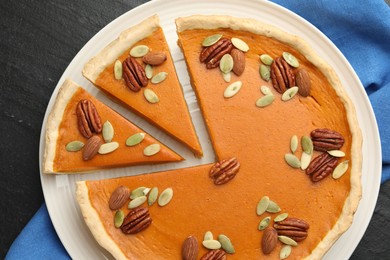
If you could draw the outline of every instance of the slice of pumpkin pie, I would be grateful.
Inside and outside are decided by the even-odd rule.
[[[60,88],[52,110],[47,119],[45,142],[45,150],[43,160],[43,173],[73,173],[98,169],[137,165],[180,161],[184,159],[141,129],[98,100],[71,80],[66,80]]]
[[[200,157],[203,153],[197,137],[187,105],[183,95],[183,91],[176,74],[172,58],[162,29],[159,24],[159,18],[155,15],[121,33],[119,37],[103,49],[85,65],[82,74],[111,98],[123,104],[142,117],[158,127],[191,149],[195,155]]]

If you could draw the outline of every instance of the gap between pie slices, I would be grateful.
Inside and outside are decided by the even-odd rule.
[[[362,137],[353,105],[335,73],[302,39],[253,19],[238,18],[227,16],[207,16],[198,15],[176,19],[176,23],[180,46],[183,52],[189,74],[218,160],[236,157],[241,165],[236,177],[224,185],[215,185],[209,175],[212,164],[143,175],[94,181],[77,182],[77,197],[85,222],[100,245],[118,259],[149,257],[155,259],[180,259],[182,242],[190,235],[197,237],[199,249],[198,258],[209,251],[202,246],[203,236],[210,229],[216,238],[220,234],[228,235],[234,246],[235,254],[227,254],[228,259],[253,259],[266,257],[262,251],[261,241],[264,233],[258,230],[259,222],[268,215],[273,219],[279,214],[266,213],[260,216],[256,215],[256,205],[263,196],[268,196],[282,208],[281,212],[306,221],[310,226],[307,237],[292,249],[289,259],[320,259],[351,224],[361,196]],[[290,167],[284,160],[284,155],[290,152],[290,140],[293,135],[310,136],[311,131],[320,128],[328,128],[341,133],[345,140],[341,150],[345,152],[344,160],[349,160],[349,169],[340,179],[334,179],[329,176],[318,182],[311,181],[304,171]],[[112,193],[121,184],[132,190],[140,186],[157,187],[161,190],[172,186],[174,194],[171,202],[166,206],[151,205],[147,207],[153,220],[149,227],[134,235],[126,235],[113,226],[115,211],[109,209],[108,202]],[[309,72],[312,85],[310,95],[306,97],[297,95],[287,102],[281,100],[281,95],[273,88],[272,83],[262,80],[259,74],[259,54],[268,54],[274,58],[281,56],[283,52],[289,52],[300,61],[300,66]],[[245,54],[245,71],[239,76],[231,75],[231,83],[225,82],[219,68],[209,69],[198,59],[202,49],[201,43],[205,38],[218,33],[228,39],[239,38],[248,44],[249,49]],[[257,99],[263,95],[259,88],[263,85],[267,85],[276,99],[267,107],[260,108],[255,105]],[[224,92],[229,84],[241,80],[241,89],[232,97],[224,98]],[[274,250],[267,257],[277,260],[283,243],[279,242]],[[129,210],[126,202],[121,209],[127,214]],[[314,150],[313,158],[322,153]],[[296,155],[302,154],[302,148],[298,148]]]

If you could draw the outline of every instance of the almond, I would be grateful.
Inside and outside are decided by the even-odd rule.
[[[150,52],[144,56],[143,57],[142,59],[145,64],[147,64],[155,66],[161,65],[167,58],[166,54],[164,52],[158,51],[152,51]]]
[[[83,150],[83,154],[82,156],[84,161],[86,161],[90,160],[97,154],[99,149],[102,144],[102,142],[99,136],[98,136],[95,135],[88,139],[88,140]]]
[[[196,260],[198,253],[198,243],[197,239],[193,236],[188,236],[190,237],[187,237],[183,244],[182,249],[182,259],[185,260]]]
[[[122,186],[118,186],[111,195],[109,201],[109,206],[111,210],[116,210],[121,208],[126,202],[129,199],[130,195],[130,189],[127,187],[120,185]]]
[[[240,76],[243,72],[245,68],[245,56],[244,52],[234,48],[230,53],[233,59],[234,64],[232,69],[234,73],[238,76]]]
[[[277,244],[278,240],[278,235],[276,229],[272,227],[269,227],[264,230],[264,231],[262,239],[262,249],[263,253],[267,255],[270,254]]]
[[[306,97],[310,95],[311,84],[310,77],[308,73],[305,69],[299,69],[296,73],[296,84],[298,87],[298,92],[301,96]]]

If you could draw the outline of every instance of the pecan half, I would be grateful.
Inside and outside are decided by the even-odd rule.
[[[221,249],[217,249],[215,250],[211,250],[201,257],[200,260],[225,260],[227,259],[225,251]]]
[[[95,135],[88,139],[88,140],[83,150],[82,155],[83,160],[86,161],[90,160],[98,153],[99,149],[102,144],[102,141],[99,136]]]
[[[152,220],[149,214],[149,212],[147,208],[137,208],[135,209],[130,211],[126,217],[125,218],[121,227],[120,227],[123,233],[128,234],[134,234],[139,232],[143,230],[149,226],[151,224]]]
[[[91,101],[87,99],[83,99],[78,102],[76,109],[76,113],[78,124],[78,128],[80,132],[85,138],[89,138],[93,136],[94,133],[100,133],[102,130],[101,118],[100,117],[95,106]]]
[[[337,166],[338,160],[337,158],[332,156],[326,152],[325,152],[313,159],[313,161],[311,162],[306,170],[306,174],[310,176],[310,177],[313,182],[317,182],[320,181],[332,173],[335,167]]]
[[[307,237],[308,233],[307,231],[309,228],[309,224],[305,221],[301,219],[290,217],[289,217],[284,220],[276,223],[274,224],[274,228],[276,229],[279,236],[286,236],[298,242],[303,240]]]
[[[116,210],[122,207],[130,197],[130,190],[128,187],[120,185],[114,190],[110,197],[109,202],[109,208],[112,210]]]
[[[314,150],[321,151],[326,152],[324,151],[335,150],[340,149],[343,145],[345,141],[342,135],[339,133],[333,130],[325,128],[321,129],[316,129],[311,132],[311,137],[313,144],[313,146]]]
[[[190,237],[187,237],[182,246],[182,259],[185,260],[196,260],[198,253],[198,243],[197,239],[193,236],[188,236]]]
[[[240,167],[240,164],[237,159],[233,157],[234,158],[226,159],[222,160],[214,164],[210,170],[209,175],[214,181],[214,184],[219,185],[224,184],[228,182],[234,178],[238,172]]]
[[[282,94],[287,90],[285,89],[295,86],[295,77],[292,69],[288,63],[281,57],[277,57],[271,65],[271,74],[272,84],[276,91],[277,91]]]
[[[267,227],[264,231],[262,239],[262,244],[261,242],[262,248],[262,252],[267,255],[271,253],[276,246],[278,241],[278,234],[275,228],[271,227]]]
[[[128,88],[135,92],[140,91],[141,87],[145,87],[148,83],[148,79],[147,78],[143,67],[132,57],[127,57],[123,63],[123,77]]]
[[[205,63],[206,63],[206,67],[207,69],[211,69],[216,67],[219,66],[220,61],[223,55],[230,53],[233,48],[233,44],[232,44],[230,39],[225,38],[221,38],[219,41],[212,45],[204,48],[201,52],[200,55],[200,62]]]

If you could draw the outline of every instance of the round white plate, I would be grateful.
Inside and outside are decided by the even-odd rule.
[[[40,149],[40,163],[41,165],[44,146],[45,125],[59,87],[66,78],[70,78],[85,88],[104,102],[163,142],[186,158],[185,162],[171,164],[125,168],[101,171],[97,171],[93,173],[55,176],[41,174],[41,182],[46,203],[52,222],[61,241],[70,255],[74,259],[91,259],[112,258],[95,241],[84,222],[75,198],[75,182],[80,180],[109,178],[163,170],[207,163],[214,161],[214,154],[191,86],[182,54],[176,43],[177,39],[176,28],[174,22],[175,18],[195,14],[226,14],[238,17],[254,18],[273,25],[303,38],[316,50],[318,54],[334,68],[352,100],[356,106],[358,118],[363,134],[363,140],[370,140],[363,145],[363,173],[362,177],[363,191],[363,196],[351,227],[335,244],[327,254],[325,259],[348,259],[358,244],[368,225],[374,209],[379,191],[381,172],[381,152],[379,136],[375,117],[367,96],[358,78],[350,65],[341,53],[326,36],[308,22],[288,10],[270,2],[250,0],[219,0],[215,1],[203,0],[191,1],[173,0],[169,1],[157,0],[140,6],[124,14],[109,24],[98,33],[83,47],[70,64],[59,81],[48,105],[41,132]],[[109,100],[81,75],[83,65],[101,49],[117,37],[120,32],[154,14],[158,14],[173,56],[178,75],[184,89],[186,99],[204,151],[204,157],[196,160],[188,150],[166,135],[130,112]]]

